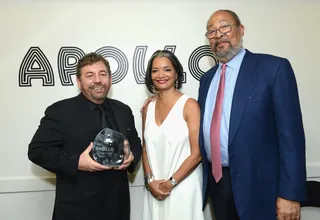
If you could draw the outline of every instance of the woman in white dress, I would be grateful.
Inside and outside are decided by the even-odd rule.
[[[147,190],[145,190],[143,216],[143,220],[175,220],[179,219],[188,220],[203,220],[202,201],[202,195],[201,191],[202,183],[202,174],[201,155],[198,143],[198,138],[200,122],[200,110],[197,101],[185,95],[178,91],[181,87],[183,79],[183,69],[181,64],[174,54],[169,51],[159,50],[154,53],[150,59],[147,67],[146,76],[146,86],[151,93],[157,93],[156,98],[147,105],[143,110],[143,151],[142,158]]]

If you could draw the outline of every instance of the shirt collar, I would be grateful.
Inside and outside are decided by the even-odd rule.
[[[107,97],[101,105],[100,103],[100,105],[93,102],[85,97],[81,91],[81,96],[86,100],[89,105],[90,109],[95,110],[95,109],[97,106],[101,106],[104,110],[108,110],[109,108],[109,100]]]
[[[228,67],[234,70],[239,70],[243,59],[246,52],[247,51],[243,48],[242,47],[238,53],[237,53],[235,57],[230,60],[230,61],[226,63]],[[219,67],[221,70],[222,66],[222,64],[220,61],[219,63]]]

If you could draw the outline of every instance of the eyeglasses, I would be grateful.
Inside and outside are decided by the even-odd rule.
[[[230,24],[226,24],[221,26],[217,29],[208,30],[205,34],[205,36],[209,39],[215,38],[217,35],[218,31],[218,29],[221,34],[225,34],[229,33],[232,29],[232,25]]]

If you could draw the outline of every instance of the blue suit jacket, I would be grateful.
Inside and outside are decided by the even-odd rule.
[[[293,70],[288,60],[270,55],[262,54],[254,54],[247,51],[240,68],[234,92],[230,120],[228,152],[232,187],[236,208],[241,219],[260,219],[275,219],[276,213],[276,201],[277,197],[298,201],[306,200],[306,176],[305,153],[305,139],[297,87]],[[207,190],[208,162],[204,146],[203,131],[203,119],[206,99],[209,87],[217,68],[216,65],[201,77],[198,100],[201,110],[200,147],[203,159],[204,172],[203,179],[203,187],[204,205],[208,196]]]

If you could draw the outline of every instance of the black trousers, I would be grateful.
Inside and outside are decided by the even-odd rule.
[[[215,181],[212,175],[212,168],[211,163],[209,163],[208,184],[208,191],[212,201],[213,210],[215,215],[216,220],[238,220],[240,219],[238,215],[236,210],[232,191],[231,184],[230,171],[228,167],[223,167],[222,174],[223,176],[221,180],[217,183]]]

